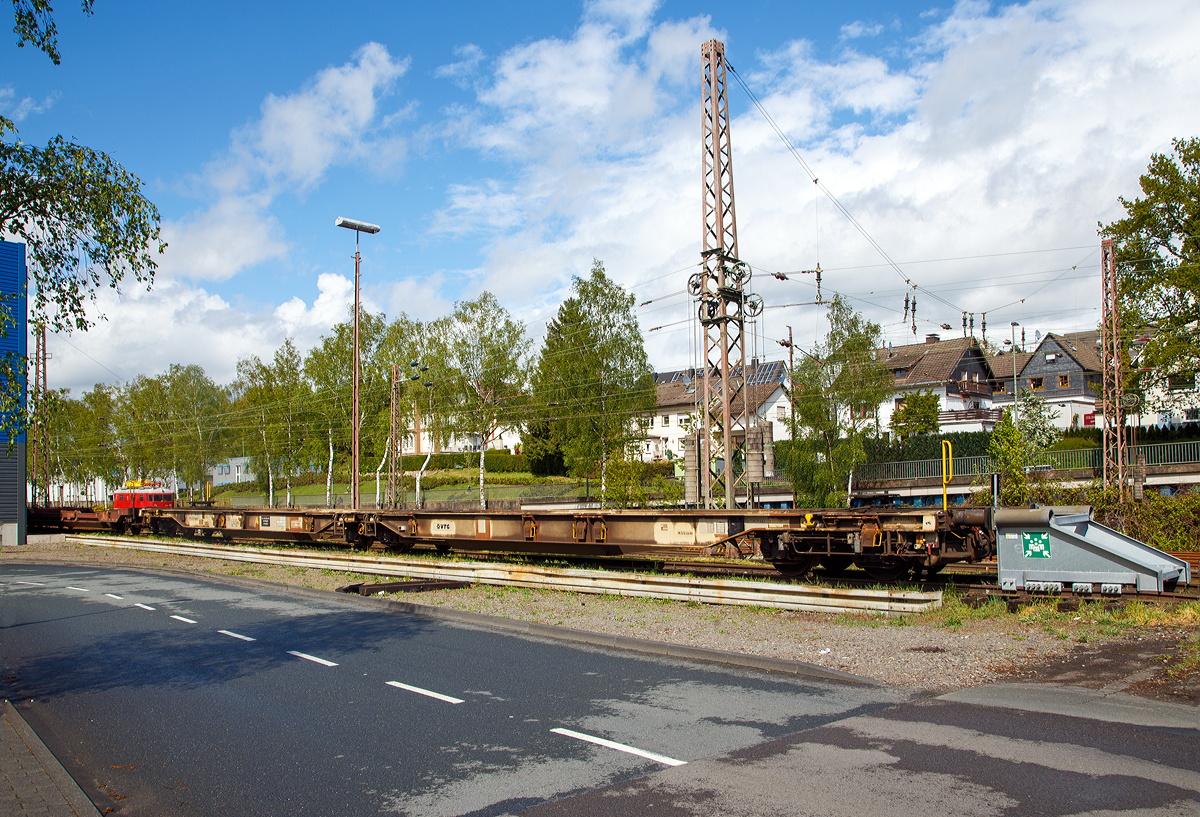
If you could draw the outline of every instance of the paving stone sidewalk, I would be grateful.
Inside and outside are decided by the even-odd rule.
[[[4,701],[0,713],[0,817],[32,815],[48,815],[52,817],[99,817],[99,812],[61,765],[8,701]]]

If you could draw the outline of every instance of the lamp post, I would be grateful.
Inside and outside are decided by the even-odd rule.
[[[1015,329],[1020,323],[1013,321],[1010,322],[1011,342],[1013,369],[1013,418],[1014,424],[1018,418],[1017,387],[1017,369],[1016,360],[1017,348],[1015,344]]]
[[[335,219],[335,226],[354,230],[356,234],[353,328],[353,376],[352,399],[352,463],[351,508],[356,511],[359,507],[360,447],[359,385],[360,371],[359,330],[360,292],[360,266],[359,237],[362,232],[377,234],[381,228],[377,225],[342,217]]]

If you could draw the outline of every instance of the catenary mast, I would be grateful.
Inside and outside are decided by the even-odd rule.
[[[761,300],[744,292],[750,278],[750,268],[738,259],[738,254],[724,44],[712,39],[702,45],[702,270],[691,277],[688,291],[697,301],[697,312],[703,333],[704,359],[701,430],[699,435],[700,491],[704,507],[736,508],[738,489],[746,490],[745,452],[749,415],[744,342],[745,316],[761,309]]]

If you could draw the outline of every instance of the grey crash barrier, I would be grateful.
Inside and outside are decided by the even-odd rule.
[[[1068,590],[1081,594],[1119,595],[1123,587],[1134,586],[1138,592],[1170,592],[1178,584],[1190,584],[1190,568],[1186,562],[1093,521],[1090,506],[1075,507],[1003,508],[994,510],[993,521],[997,538],[998,573],[1001,589],[1053,592]]]

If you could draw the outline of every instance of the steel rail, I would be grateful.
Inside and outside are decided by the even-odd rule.
[[[474,562],[441,562],[374,555],[315,554],[302,551],[253,548],[209,544],[193,545],[125,537],[69,536],[65,540],[79,544],[285,566],[327,569],[374,575],[405,576],[413,579],[467,581],[472,583],[664,599],[724,605],[759,606],[798,611],[832,613],[874,613],[894,616],[919,613],[942,606],[942,592],[819,587],[775,582],[700,578],[595,570]]]

